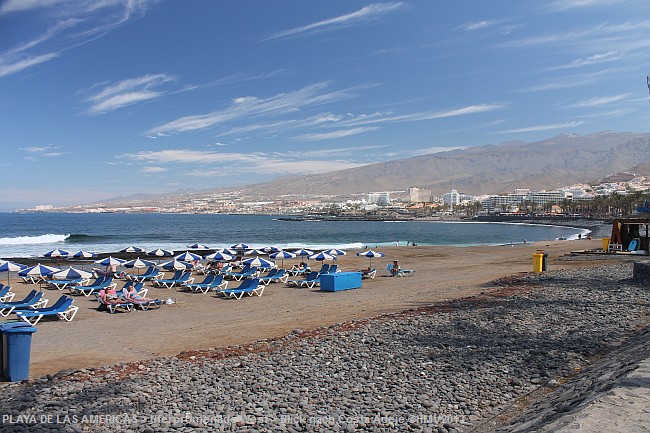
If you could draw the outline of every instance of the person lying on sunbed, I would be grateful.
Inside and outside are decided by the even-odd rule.
[[[362,276],[366,276],[370,274],[372,272],[372,268],[370,267],[367,268],[362,270],[361,269]]]
[[[120,298],[117,294],[115,289],[113,288],[108,288],[110,289],[100,290],[99,295],[101,299],[104,304],[118,304],[124,302],[124,299]]]
[[[157,300],[155,299],[147,298],[140,295],[138,293],[133,286],[132,286],[127,289],[127,290],[125,294],[125,297],[128,301],[139,304],[146,303],[156,302]]]
[[[301,262],[298,264],[294,264],[291,268],[290,270],[292,271],[296,271],[301,272],[305,270],[306,270],[306,264],[305,262]]]

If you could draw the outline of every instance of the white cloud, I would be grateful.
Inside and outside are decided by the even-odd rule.
[[[501,23],[501,20],[481,20],[483,21],[471,22],[462,24],[459,28],[463,30],[469,31],[473,31],[487,28],[492,27]]]
[[[164,95],[166,93],[154,89],[163,85],[168,82],[175,80],[175,77],[168,74],[157,74],[153,75],[147,75],[140,77],[128,79],[114,83],[106,84],[95,84],[93,88],[101,87],[100,91],[85,99],[93,104],[88,110],[89,114],[97,114],[109,112],[137,102],[154,99]]]
[[[173,150],[153,151],[145,151],[122,155],[119,157],[133,161],[139,161],[149,164],[189,164],[195,167],[189,170],[183,170],[183,174],[194,176],[217,176],[230,173],[239,165],[258,174],[312,174],[347,168],[357,167],[364,164],[347,161],[341,161],[334,159],[319,158],[314,160],[305,159],[306,153],[297,152],[289,154],[235,153],[204,151],[185,149],[177,149]],[[223,168],[213,168],[217,164],[222,164]],[[317,154],[312,154],[311,157],[320,156]],[[334,149],[333,154],[338,153]],[[150,168],[155,166],[146,166]],[[147,171],[151,173],[156,171]]]
[[[360,128],[345,129],[331,132],[327,133],[315,133],[305,134],[294,137],[294,138],[299,140],[314,141],[342,138],[343,137],[360,134],[365,132],[372,131],[378,129],[378,127],[358,127]]]
[[[18,59],[11,59],[6,56],[0,56],[0,77],[1,77],[16,73],[28,68],[58,57],[58,53],[49,53],[31,57],[26,57]]]
[[[572,9],[589,8],[607,6],[614,4],[620,3],[624,0],[558,0],[551,3],[548,8],[554,11],[564,11]]]
[[[303,26],[276,33],[265,39],[271,40],[308,33],[348,27],[370,21],[375,19],[382,15],[405,7],[405,3],[401,2],[395,3],[377,3],[371,4],[351,13],[313,23],[308,25]]]
[[[347,89],[335,91],[324,91],[330,83],[320,82],[292,92],[278,94],[265,99],[252,96],[241,97],[233,99],[231,105],[223,109],[204,114],[185,116],[152,129],[147,133],[154,135],[185,132],[202,129],[241,119],[248,119],[263,116],[274,116],[296,112],[304,107],[329,103],[348,99],[354,96],[352,89]]]
[[[582,121],[573,121],[571,122],[556,124],[538,125],[520,128],[500,131],[491,134],[506,134],[517,133],[534,132],[551,130],[573,128],[585,123]]]
[[[623,52],[616,50],[602,53],[598,53],[593,55],[576,59],[570,62],[569,64],[556,67],[551,69],[554,70],[576,68],[598,64],[608,62],[619,60],[623,57]]]
[[[57,0],[6,0],[0,7],[0,16],[14,14],[25,14],[35,11],[44,12],[34,16],[34,20],[42,19],[42,24],[34,27],[46,29],[42,34],[0,53],[0,77],[17,73],[61,56],[64,52],[99,38],[145,11],[149,3],[159,0],[82,0],[73,1]]]
[[[359,125],[380,123],[389,122],[407,122],[439,119],[494,111],[504,107],[504,104],[477,104],[455,109],[451,109],[433,112],[421,112],[403,115],[382,117],[383,116],[376,116],[360,117],[348,122],[348,124]]]
[[[585,100],[579,101],[575,103],[568,105],[568,107],[595,107],[605,105],[622,100],[629,96],[629,93],[610,96],[596,97]]]
[[[145,167],[141,170],[145,173],[157,173],[167,171],[167,169],[162,167],[152,166],[147,166],[149,167]]]

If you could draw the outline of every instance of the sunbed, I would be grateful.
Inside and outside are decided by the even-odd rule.
[[[118,297],[115,303],[111,303],[105,302],[104,297],[103,291],[96,293],[98,305],[97,309],[101,311],[105,309],[112,314],[119,310],[126,312],[132,312],[135,306],[133,302],[122,297]]]
[[[264,291],[265,285],[261,284],[258,278],[254,278],[252,279],[247,279],[242,282],[239,287],[234,288],[230,289],[226,289],[218,290],[218,293],[222,294],[228,298],[232,298],[241,299],[246,293],[250,296],[256,295],[259,297],[261,297]]]
[[[177,271],[171,279],[158,279],[152,280],[153,285],[159,287],[172,288],[172,287],[181,285],[185,283],[191,283],[195,280],[191,275],[191,271]]]
[[[226,276],[224,277],[229,277],[234,279],[240,281],[245,278],[254,278],[259,274],[259,270],[257,268],[246,265],[241,272],[228,272],[222,275]]]
[[[372,268],[368,270],[361,271],[362,277],[362,279],[374,279],[376,275],[376,269]]]
[[[14,310],[19,309],[46,307],[48,300],[43,298],[43,293],[36,290],[32,290],[23,300],[19,301],[8,302],[0,303],[0,315],[6,317],[14,311]]]
[[[274,269],[265,276],[259,278],[260,282],[266,285],[273,282],[286,282],[289,276],[289,275],[285,269]]]
[[[82,285],[86,284],[91,280],[87,279],[78,278],[74,279],[54,280],[47,280],[48,285],[53,287],[59,290],[62,290],[69,286]]]
[[[219,275],[210,274],[205,277],[203,281],[199,283],[185,283],[181,286],[191,290],[194,292],[200,292],[204,294],[211,290],[218,290],[227,288],[228,282],[224,280],[223,276]]]
[[[127,281],[121,289],[116,291],[117,295],[121,297],[126,298],[129,292],[135,290],[136,294],[142,297],[146,297],[148,290],[144,285],[144,283],[142,282]]]
[[[319,277],[319,273],[315,271],[311,271],[306,277],[302,279],[298,279],[288,280],[285,282],[290,286],[303,287],[307,287],[311,288],[320,283]]]
[[[142,282],[159,279],[164,275],[158,268],[154,267],[148,267],[145,272],[139,275],[131,274],[126,274],[126,279],[130,281]]]
[[[1,285],[0,283],[0,303],[12,301],[15,295],[15,293],[11,292],[11,286],[5,285]]]
[[[56,316],[60,319],[68,321],[72,321],[80,307],[78,307],[73,305],[73,299],[63,294],[52,307],[46,307],[23,310],[16,311],[17,317],[26,322],[32,325],[36,325],[44,316]]]
[[[97,293],[101,290],[104,290],[110,288],[115,288],[117,284],[113,281],[113,277],[107,276],[99,276],[94,282],[90,284],[85,286],[79,285],[71,286],[67,286],[71,294],[81,294],[88,297],[92,294]]]
[[[388,263],[387,267],[388,271],[391,276],[402,277],[408,276],[412,276],[415,274],[415,270],[407,270],[399,268],[397,272],[393,272],[393,264]]]

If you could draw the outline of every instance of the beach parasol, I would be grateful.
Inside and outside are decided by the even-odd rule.
[[[9,272],[18,272],[23,270],[27,268],[27,267],[28,266],[8,261],[1,261],[0,264],[0,272],[7,272],[7,285],[9,285]]]
[[[251,255],[265,255],[266,253],[265,251],[257,249],[252,249],[250,250],[246,251],[245,250],[244,255],[250,256]]]
[[[113,256],[109,256],[109,257],[95,261],[94,263],[97,264],[108,267],[117,266],[123,265],[122,264],[126,261],[121,259],[112,257]]]
[[[175,255],[175,260],[179,261],[192,262],[201,260],[203,257],[201,256],[188,251],[185,252],[176,256]]]
[[[140,259],[138,256],[138,258],[122,263],[122,266],[128,268],[144,268],[150,266],[155,266],[155,263],[151,261]]]
[[[235,249],[233,250],[241,251],[251,249],[251,246],[247,244],[243,243],[240,243],[233,245],[229,248]]]
[[[144,253],[145,251],[144,249],[139,247],[134,246],[130,246],[120,250],[119,252],[126,253]]]
[[[268,254],[269,253],[273,253],[281,251],[282,250],[278,247],[270,245],[259,249],[261,250]]]
[[[232,260],[235,256],[226,253],[224,252],[218,251],[214,253],[206,256],[205,258],[208,260],[215,261],[228,261]]]
[[[147,255],[151,256],[162,257],[169,257],[173,256],[173,252],[159,248],[154,250],[147,252]]]
[[[330,248],[332,249],[329,249],[322,251],[323,253],[328,254],[332,256],[341,256],[346,255],[346,252],[342,250],[334,248]]]
[[[369,266],[371,266],[371,262],[372,258],[380,257],[384,257],[384,254],[380,252],[376,252],[372,250],[368,250],[366,251],[359,252],[358,251],[357,256],[364,257],[368,257],[370,261]]]
[[[283,261],[282,262],[281,266],[283,267],[283,262],[284,258],[293,258],[297,256],[291,252],[280,250],[269,255],[270,258],[275,259],[279,258]]]
[[[219,251],[231,255],[235,256],[239,254],[240,252],[231,248],[230,249],[226,248]]]
[[[18,275],[22,277],[30,277],[32,278],[37,277],[39,283],[42,282],[43,278],[61,270],[60,268],[46,266],[39,263],[39,264],[22,270],[18,272]],[[32,283],[37,281],[32,279]]]
[[[306,249],[299,249],[292,252],[297,256],[307,256],[307,257],[314,254],[314,252],[310,250]]]
[[[173,256],[173,252],[171,251],[159,248],[148,252],[147,253],[148,256],[153,256],[161,258],[162,257],[169,257]]]
[[[157,267],[159,267],[163,269],[168,271],[179,270],[189,270],[193,268],[193,264],[186,262],[175,260],[171,260],[157,265]]]
[[[319,261],[332,260],[336,260],[335,256],[322,252],[321,252],[308,256],[308,258],[311,259]]]
[[[84,279],[90,279],[94,275],[90,272],[70,267],[54,273],[50,276],[54,279],[61,280]]]
[[[189,249],[198,250],[205,250],[210,249],[207,245],[199,243],[195,243],[193,244],[188,246]]]
[[[272,268],[276,266],[275,263],[268,260],[263,259],[259,257],[255,257],[253,258],[249,258],[242,261],[243,264],[248,265],[252,267],[263,268]]]
[[[97,257],[97,254],[93,252],[89,252],[82,250],[80,250],[72,255],[73,258],[92,258]]]
[[[54,250],[48,252],[43,255],[45,257],[50,258],[54,258],[67,257],[70,253],[66,251],[58,249],[54,249]]]

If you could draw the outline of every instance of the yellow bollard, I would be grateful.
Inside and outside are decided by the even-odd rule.
[[[538,273],[542,272],[544,269],[543,270],[544,251],[542,250],[537,250],[537,252],[531,256],[533,256],[533,272]]]
[[[604,238],[602,238],[602,247],[605,252],[607,252],[609,249],[610,238],[608,237]]]

